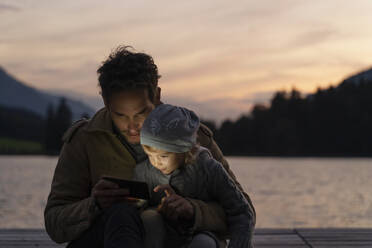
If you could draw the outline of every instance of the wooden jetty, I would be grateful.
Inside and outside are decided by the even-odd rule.
[[[318,248],[327,248],[368,247],[372,247],[372,228],[352,228],[348,229],[344,228],[328,228],[324,229],[314,228],[282,229],[260,228],[255,231],[254,242],[256,248],[303,248],[307,247]],[[40,229],[0,229],[0,248],[31,248],[29,247],[52,248],[65,247],[66,244],[59,245],[50,240],[45,231]]]

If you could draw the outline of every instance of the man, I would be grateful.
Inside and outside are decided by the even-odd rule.
[[[120,47],[111,54],[98,70],[100,87],[105,107],[97,112],[89,121],[80,121],[74,124],[64,135],[64,144],[56,167],[50,192],[44,214],[46,230],[52,239],[59,243],[72,241],[69,247],[144,247],[145,229],[138,213],[131,203],[126,189],[121,189],[115,184],[102,179],[102,175],[131,179],[135,165],[147,158],[140,144],[140,129],[146,117],[156,106],[160,104],[161,90],[158,86],[159,74],[151,56],[146,54],[133,52],[127,47]],[[177,195],[173,195],[164,199],[159,211],[166,218],[176,218],[180,215],[188,216],[189,228],[196,231],[211,230],[223,234],[226,230],[225,217],[222,208],[214,202],[204,202],[194,199],[186,199]],[[202,125],[198,132],[198,140],[202,146],[207,147],[215,158],[222,163],[239,188],[244,192],[235,178],[221,152],[212,137],[211,131]],[[244,193],[251,208],[251,220],[254,226],[255,220],[255,212],[248,195]]]

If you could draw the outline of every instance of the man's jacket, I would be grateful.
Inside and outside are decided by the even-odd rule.
[[[107,109],[103,108],[96,113],[89,121],[83,120],[76,123],[66,132],[63,138],[64,142],[55,171],[44,215],[46,231],[55,242],[60,243],[71,241],[76,239],[86,230],[90,227],[94,219],[99,215],[100,211],[91,195],[91,191],[93,187],[103,175],[118,177],[131,180],[136,163],[135,158],[123,144],[114,132],[111,118]],[[215,202],[206,202],[195,199],[190,199],[195,211],[194,229],[207,229],[212,226],[219,229],[221,233],[226,232],[226,221],[223,209]],[[222,163],[225,169],[245,196],[253,213],[254,209],[249,197],[242,189],[229,167],[220,150],[214,141],[210,130],[202,124],[198,132],[198,140],[201,145],[209,149],[216,160]]]

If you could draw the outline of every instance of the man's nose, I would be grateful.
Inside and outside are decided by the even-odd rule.
[[[139,123],[136,121],[132,120],[130,121],[129,121],[128,125],[128,129],[131,130],[138,130],[139,126]]]

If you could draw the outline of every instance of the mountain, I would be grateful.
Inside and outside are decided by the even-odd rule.
[[[347,83],[345,84],[349,83],[360,84],[360,82],[364,81],[365,82],[371,82],[372,80],[372,68],[369,69],[361,72],[360,72],[349,77],[344,80],[341,84],[341,85]]]
[[[54,95],[62,95],[69,98],[74,99],[78,99],[83,103],[90,107],[96,111],[105,106],[104,105],[101,95],[100,97],[98,94],[94,96],[78,93],[71,90],[51,89],[47,89],[43,91],[45,92]]]
[[[28,86],[7,73],[4,69],[0,67],[0,105],[16,108],[29,110],[42,116],[45,117],[47,112],[47,108],[49,104],[53,104],[54,107],[58,106],[61,97],[66,97],[66,102],[70,108],[73,114],[73,120],[81,118],[82,114],[87,114],[91,116],[96,112],[90,107],[80,101],[61,95],[50,94],[41,90]]]

